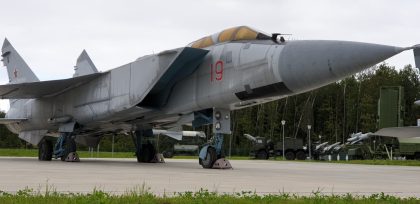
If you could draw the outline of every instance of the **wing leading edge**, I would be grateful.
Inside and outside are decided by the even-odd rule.
[[[55,96],[77,87],[90,81],[106,73],[93,73],[95,74],[86,75],[78,77],[66,79],[46,81],[32,82],[13,84],[0,85],[0,99],[22,99],[41,98],[45,98]]]

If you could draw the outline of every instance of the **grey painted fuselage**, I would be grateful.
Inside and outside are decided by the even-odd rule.
[[[70,122],[77,122],[79,129],[74,133],[80,136],[98,136],[112,132],[126,132],[154,127],[169,128],[180,125],[180,121],[190,124],[193,112],[216,107],[234,110],[275,100],[288,96],[312,90],[344,78],[397,54],[406,48],[364,43],[341,41],[294,41],[278,43],[272,40],[243,40],[219,43],[202,49],[207,52],[202,59],[193,60],[197,65],[180,61],[179,69],[173,74],[168,74],[181,54],[195,48],[181,48],[139,58],[135,61],[103,73],[91,80],[52,96],[29,99],[16,97],[11,97],[11,105],[6,118],[22,118],[27,120],[7,124],[8,128],[29,142],[37,144],[44,135],[58,133],[63,124]],[[170,76],[167,81],[161,82],[166,76]],[[6,93],[2,98],[8,98]]]

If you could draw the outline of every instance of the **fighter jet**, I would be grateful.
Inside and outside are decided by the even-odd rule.
[[[108,71],[99,72],[85,51],[78,57],[73,78],[48,81],[40,81],[6,38],[2,48],[2,60],[7,69],[10,83],[0,86],[0,98],[10,100],[10,108],[5,118],[0,121],[23,140],[39,146],[39,160],[51,160],[52,157],[71,160],[69,154],[76,151],[76,143],[94,147],[105,134],[125,133],[133,135],[138,162],[151,162],[156,152],[153,142],[148,141],[153,135],[153,129],[180,130],[181,125],[189,124],[195,127],[209,124],[213,125],[213,143],[203,147],[200,151],[199,162],[205,168],[211,168],[217,159],[222,157],[223,134],[230,134],[230,111],[276,100],[289,96],[313,90],[361,71],[403,51],[414,49],[419,61],[419,46],[401,47],[346,41],[316,40],[306,40],[286,41],[280,33],[269,34],[244,26],[238,26],[210,35],[193,42],[187,46],[141,57],[129,63]]]

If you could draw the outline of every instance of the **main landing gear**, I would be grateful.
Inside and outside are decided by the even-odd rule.
[[[38,145],[39,148],[38,153],[38,160],[41,161],[51,161],[53,157],[56,159],[60,158],[63,161],[72,162],[76,162],[80,161],[78,154],[76,152],[76,145],[74,135],[73,137],[71,133],[61,133],[60,137],[59,137],[56,142],[54,146],[53,143],[53,139],[48,137],[44,137],[40,142]]]
[[[55,159],[60,158],[62,162],[63,161],[72,162],[79,162],[80,160],[78,155],[76,152],[76,146],[75,137],[71,134],[73,133],[61,133],[61,134],[56,143],[54,147],[54,152],[53,152]]]
[[[155,146],[153,140],[152,142],[153,133],[151,129],[147,129],[149,130],[141,130],[135,131],[133,138],[136,149],[136,153],[137,161],[140,163],[159,163],[163,162],[163,159],[158,156]]]

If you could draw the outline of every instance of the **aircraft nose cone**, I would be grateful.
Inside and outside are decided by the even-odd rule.
[[[297,93],[314,89],[339,80],[363,70],[376,64],[386,59],[403,51],[403,48],[398,47],[374,44],[356,42],[342,41],[291,41],[286,44],[279,59],[279,67],[282,78],[285,84],[292,92]]]

